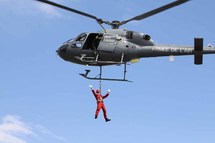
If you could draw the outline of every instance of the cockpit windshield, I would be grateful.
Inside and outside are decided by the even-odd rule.
[[[65,42],[72,43],[74,40],[74,38],[71,39]]]
[[[79,35],[75,38],[73,38],[64,43],[65,44],[69,44],[69,47],[74,48],[82,48],[83,45],[87,37],[87,33],[83,33]]]
[[[85,33],[80,34],[79,36],[77,36],[76,40],[77,42],[81,42],[85,41],[85,40],[87,36],[87,34]]]
[[[77,43],[84,42],[87,36],[87,34],[85,33],[83,33],[79,35],[75,38],[70,39],[65,42],[66,43],[74,43],[75,41],[75,43],[79,42]]]

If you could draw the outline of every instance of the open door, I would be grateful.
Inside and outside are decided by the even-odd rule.
[[[89,33],[82,49],[83,50],[96,50],[101,39],[102,35],[98,33]]]

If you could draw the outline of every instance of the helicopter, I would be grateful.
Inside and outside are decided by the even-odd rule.
[[[119,29],[119,27],[129,22],[142,20],[146,18],[187,2],[191,0],[177,0],[155,9],[145,13],[139,15],[124,21],[115,20],[111,22],[110,21],[106,21],[93,15],[50,1],[46,0],[35,0],[37,1],[51,5],[74,13],[90,18],[94,20],[102,27],[103,31],[101,32],[85,32],[80,34],[75,38],[69,40],[65,42],[57,49],[57,53],[63,60],[74,63],[82,65],[91,66],[100,66],[100,72],[98,76],[94,77],[88,77],[90,70],[85,70],[86,72],[80,75],[84,77],[91,80],[96,80],[125,81],[130,82],[126,77],[127,68],[126,67],[128,63],[136,63],[142,58],[158,57],[165,56],[169,56],[172,61],[175,56],[190,55],[194,55],[194,64],[199,65],[203,64],[203,54],[215,54],[215,47],[213,46],[203,47],[203,38],[194,38],[194,46],[181,46],[159,45],[155,45],[155,44],[150,35],[144,33],[123,29]],[[107,66],[109,65],[124,65],[124,69],[123,78],[102,78],[102,66]],[[107,30],[104,28],[103,23],[112,27],[113,28]]]

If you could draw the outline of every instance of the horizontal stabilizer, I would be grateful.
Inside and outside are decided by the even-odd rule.
[[[194,64],[199,65],[203,63],[203,53],[202,55],[203,47],[203,38],[195,38],[194,41]]]

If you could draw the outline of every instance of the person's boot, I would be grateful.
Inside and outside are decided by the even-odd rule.
[[[97,119],[97,115],[95,115],[95,119]]]
[[[106,118],[105,121],[107,122],[111,121],[111,119]]]

